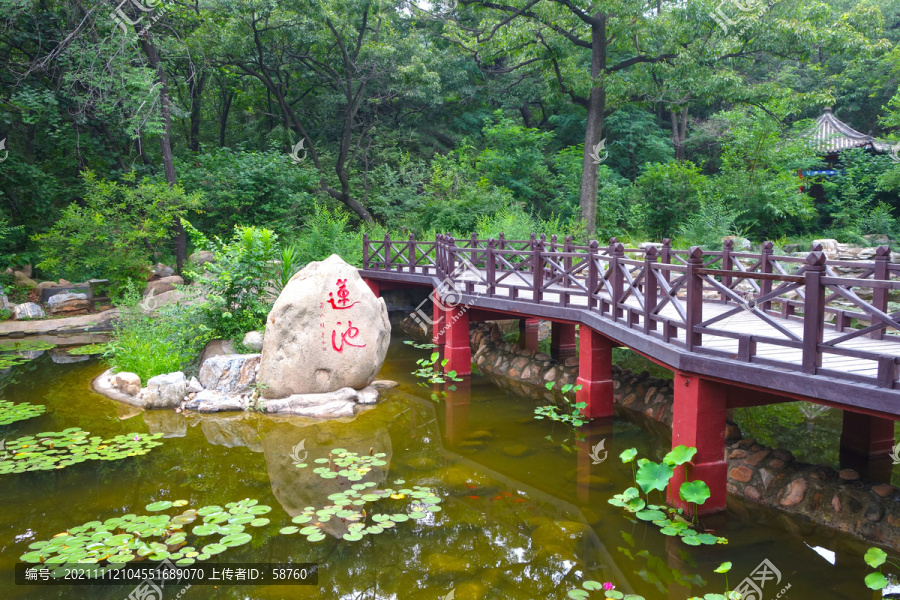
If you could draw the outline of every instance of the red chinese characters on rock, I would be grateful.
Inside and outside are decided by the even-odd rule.
[[[348,309],[360,302],[357,301],[350,303],[349,296],[349,292],[346,287],[346,279],[339,279],[335,282],[338,287],[337,295],[338,299],[336,302],[333,297],[335,295],[329,291],[329,299],[328,301],[331,305],[333,309],[340,310]]]
[[[337,343],[337,332],[336,330],[332,332],[332,347],[338,352],[343,352],[344,346],[349,346],[362,348],[366,346],[366,344],[357,344],[348,340],[356,338],[359,334],[359,329],[353,326],[351,321],[347,321],[347,330],[340,334],[340,347]],[[337,322],[337,325],[341,325],[341,322]]]
[[[352,325],[352,321],[347,320],[345,330],[339,333],[337,328],[332,331],[331,341],[332,348],[337,352],[342,353],[346,346],[361,348],[367,345],[356,343],[352,341],[360,335],[360,329]],[[334,292],[329,292],[328,302],[334,310],[347,310],[360,302],[348,299],[350,294],[346,287],[347,279],[339,279],[335,282],[338,288],[337,293],[337,300],[334,299]],[[324,338],[325,334],[323,329],[323,350],[325,350],[324,344],[325,342]],[[342,322],[338,320],[337,325],[342,326]],[[325,324],[323,322],[319,324],[324,328]]]

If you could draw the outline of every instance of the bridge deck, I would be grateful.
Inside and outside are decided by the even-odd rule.
[[[551,242],[548,251],[543,240],[457,240],[445,235],[433,242],[364,240],[362,276],[394,285],[424,285],[435,288],[440,303],[471,306],[501,318],[532,317],[585,325],[616,343],[631,348],[676,371],[791,398],[814,401],[879,416],[900,417],[900,312],[888,300],[900,300],[900,264],[890,263],[890,248],[878,247],[874,261],[830,261],[818,246],[805,258],[774,255],[768,241],[760,254],[734,252],[729,243],[722,252],[680,251],[669,248],[627,249],[612,239],[608,248]]]
[[[771,337],[790,341],[787,336],[767,322],[762,321],[749,310],[742,310],[716,323],[713,327],[731,333]],[[822,368],[869,377],[877,376],[878,365],[874,360],[836,355],[823,355]],[[899,339],[878,340],[862,337],[843,343],[843,347],[861,350],[880,355],[888,354],[900,357],[900,336],[891,336]],[[759,343],[755,356],[801,365],[802,349]],[[517,288],[515,293],[520,301],[533,301],[532,274],[523,272],[520,277],[525,280],[510,283],[510,287],[497,289],[494,297],[510,299],[513,287]],[[738,338],[702,334],[702,347],[733,354],[738,353]],[[733,311],[735,304],[725,304],[718,300],[706,299],[703,304],[704,320]],[[801,339],[803,335],[803,322],[772,315],[771,319]],[[567,291],[562,285],[553,285],[542,293],[542,304],[560,304],[560,294]],[[680,317],[674,306],[670,304],[661,309],[660,316],[675,320]],[[570,306],[587,308],[587,296],[575,296],[570,299]],[[831,330],[824,330],[824,342],[840,337],[844,333]],[[474,283],[474,294],[484,297],[487,292],[487,285]],[[625,303],[637,309],[641,308],[639,300],[633,296],[626,299]],[[672,338],[684,343],[686,330],[678,329]],[[644,326],[644,317],[636,309],[635,316],[637,329]],[[609,300],[609,292],[602,291],[597,294]],[[480,271],[481,282],[486,275],[484,271]]]

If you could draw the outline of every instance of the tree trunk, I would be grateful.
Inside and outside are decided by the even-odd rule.
[[[587,233],[592,236],[596,231],[597,198],[598,192],[598,167],[591,155],[600,141],[603,129],[606,98],[605,88],[595,84],[591,89],[587,110],[587,122],[583,158],[583,170],[580,193],[580,204],[583,218],[586,222]],[[592,46],[591,77],[595,83],[606,67],[606,15],[599,13],[594,16],[598,23],[592,26]]]
[[[219,120],[219,147],[225,147],[225,142],[227,123],[231,104],[234,96],[232,92],[225,90],[223,94],[223,105]]]
[[[206,77],[206,73],[198,73],[192,64],[191,69],[191,76],[189,84],[190,96],[190,129],[188,145],[189,149],[194,152],[199,152],[200,148],[199,135],[201,120],[201,100]]]
[[[163,131],[160,139],[161,151],[166,179],[170,187],[174,187],[177,182],[170,139],[171,119],[171,107],[166,75],[160,61],[156,48],[149,40],[149,34],[145,32],[140,38],[141,46],[151,67],[155,68],[161,85],[160,98],[161,113],[163,124]],[[187,256],[186,232],[179,219],[176,218],[173,223],[174,245],[176,260],[176,272],[180,274]]]
[[[688,117],[688,106],[684,106],[681,111],[670,110],[670,116],[672,132],[672,138],[675,151],[676,160],[683,161],[685,157],[685,149],[686,129]]]

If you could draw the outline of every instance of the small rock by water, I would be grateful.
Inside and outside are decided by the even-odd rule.
[[[26,302],[15,306],[13,318],[17,320],[30,319],[42,319],[46,317],[46,315],[42,308],[37,304],[32,302]]]
[[[180,405],[186,393],[186,382],[184,373],[179,371],[150,378],[147,385],[141,396],[142,403],[145,408],[155,409],[166,408],[174,408]]]

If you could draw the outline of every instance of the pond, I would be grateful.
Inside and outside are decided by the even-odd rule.
[[[728,515],[704,523],[729,540],[727,545],[692,547],[662,535],[656,526],[630,521],[606,500],[632,484],[631,468],[618,460],[620,451],[635,446],[640,454],[659,461],[670,445],[626,420],[591,424],[580,442],[565,424],[533,420],[534,403],[503,393],[477,375],[444,398],[412,376],[416,361],[428,353],[394,340],[381,377],[400,382],[372,409],[347,422],[268,417],[257,414],[183,415],[167,411],[140,412],[91,393],[88,383],[106,367],[96,360],[58,365],[45,355],[16,367],[6,376],[3,400],[47,405],[44,415],[0,427],[0,438],[14,438],[76,427],[102,437],[161,433],[161,445],[144,454],[108,461],[85,461],[57,470],[0,475],[0,598],[128,598],[135,584],[70,588],[14,585],[14,565],[31,545],[84,523],[128,515],[161,514],[144,508],[151,503],[182,500],[188,503],[163,514],[250,499],[271,507],[260,526],[245,528],[253,539],[213,557],[221,563],[318,563],[318,586],[224,585],[165,590],[164,599],[402,598],[511,599],[563,598],[584,579],[613,582],[618,590],[655,599],[681,599],[725,589],[725,577],[713,571],[723,560],[735,563],[727,579],[732,588],[766,559],[780,572],[781,581],[766,583],[763,599],[773,598],[789,584],[783,598],[872,598],[862,581],[868,570],[862,559],[867,544],[800,520],[730,498]],[[441,499],[439,510],[352,542],[339,537],[348,524],[331,523],[322,541],[278,533],[309,506],[325,506],[341,481],[323,479],[312,470],[336,448],[382,457],[363,480],[394,488],[424,486]],[[411,499],[381,498],[364,507],[371,512],[404,511]],[[608,458],[594,465],[587,451],[603,439]],[[823,548],[835,553],[833,560],[822,557]],[[309,466],[296,468],[298,458]]]

